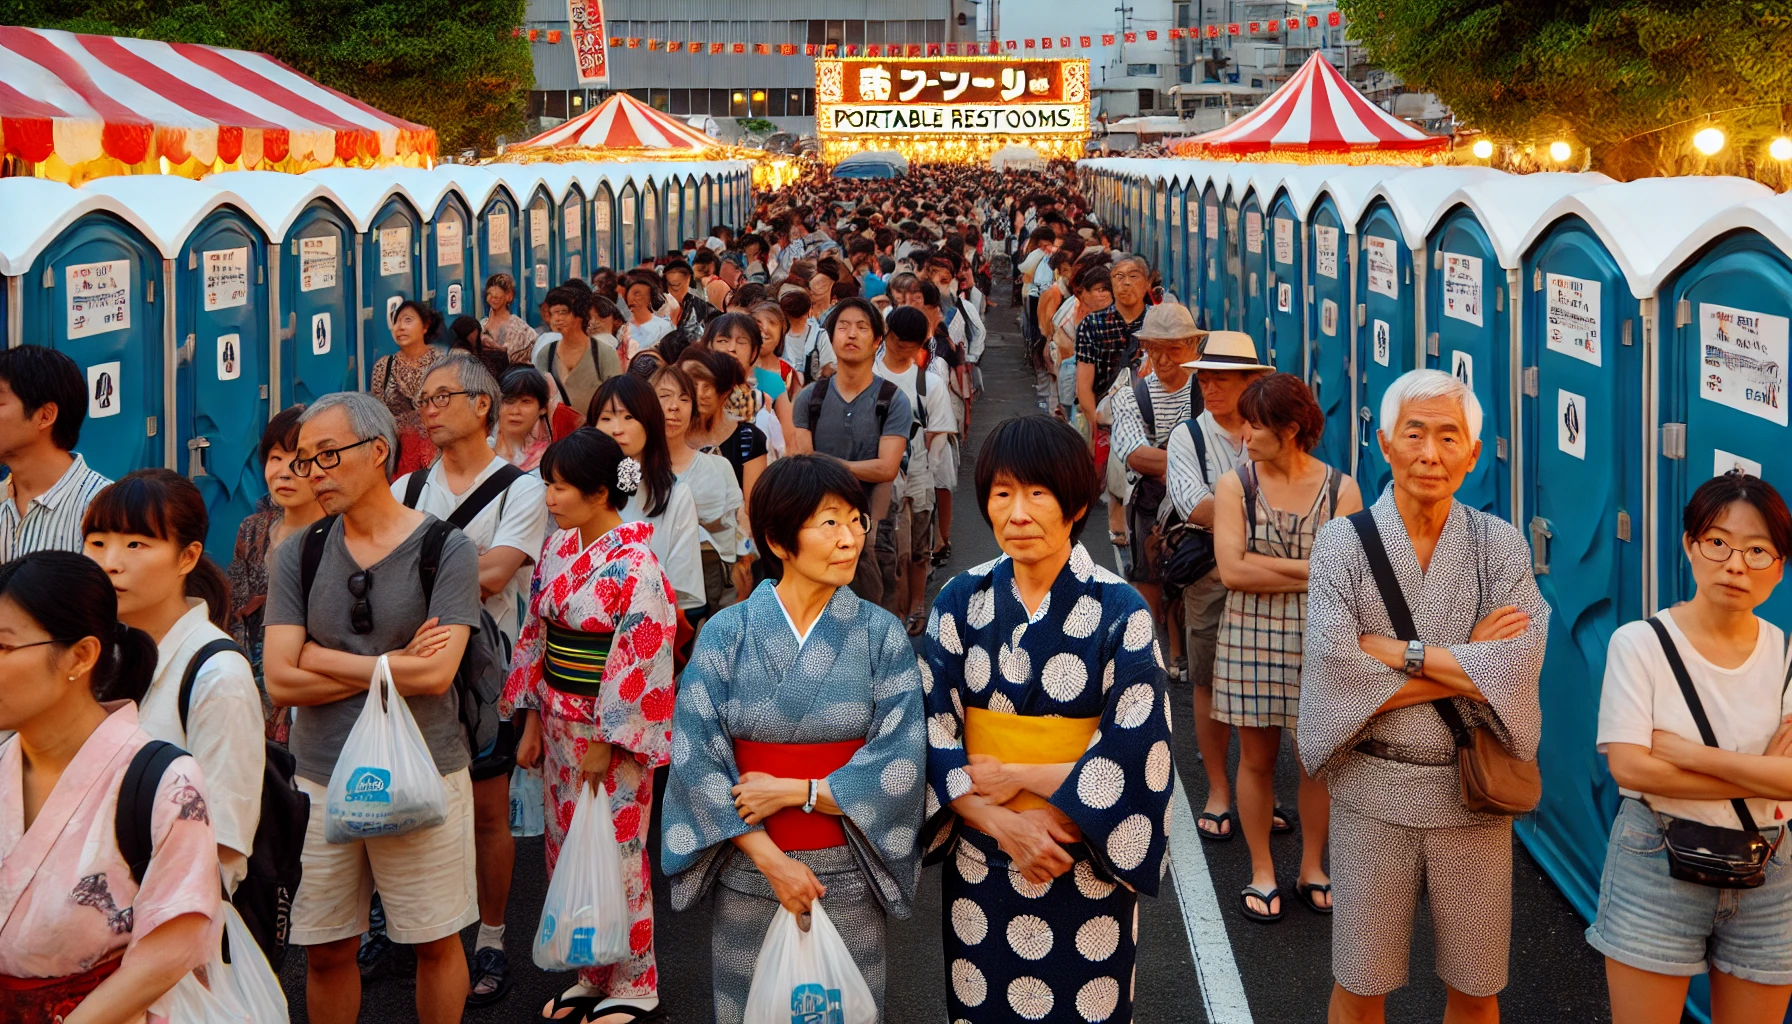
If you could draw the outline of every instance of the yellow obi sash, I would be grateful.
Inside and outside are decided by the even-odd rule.
[[[1039,764],[1074,763],[1081,758],[1100,723],[1100,717],[1076,718],[1024,716],[976,708],[967,708],[965,712],[964,745],[968,754],[991,756],[1004,763]],[[1046,799],[1028,791],[1022,791],[1004,806],[1016,812],[1050,806]]]

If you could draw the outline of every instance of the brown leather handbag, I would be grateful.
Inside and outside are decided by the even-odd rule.
[[[1540,803],[1542,784],[1538,762],[1517,759],[1488,727],[1466,723],[1452,699],[1442,699],[1430,702],[1454,738],[1462,801],[1469,810],[1482,814],[1516,816],[1530,812]],[[1369,508],[1348,517],[1358,534],[1397,637],[1405,642],[1420,638]]]

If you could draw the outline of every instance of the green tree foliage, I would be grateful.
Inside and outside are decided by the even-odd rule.
[[[1399,75],[1413,88],[1435,92],[1470,127],[1541,156],[1551,140],[1566,139],[1589,154],[1591,167],[1621,179],[1673,173],[1734,173],[1774,180],[1783,172],[1767,155],[1768,141],[1786,130],[1792,96],[1792,0],[1338,0],[1369,61]],[[1710,122],[1730,137],[1727,148],[1711,159],[1694,151],[1690,138]]]
[[[521,131],[533,67],[528,43],[510,35],[524,20],[524,0],[213,0],[204,4],[171,0],[0,0],[0,24],[205,44],[266,52],[322,83],[390,113],[436,129],[442,154],[469,148],[491,151],[498,135]]]

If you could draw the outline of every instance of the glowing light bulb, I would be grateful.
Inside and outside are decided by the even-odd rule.
[[[1472,151],[1475,157],[1483,160],[1488,159],[1492,156],[1494,149],[1493,144],[1488,140],[1482,139],[1475,142],[1472,148]]]
[[[1781,136],[1772,140],[1769,147],[1769,154],[1774,160],[1785,161],[1792,160],[1792,138]]]
[[[1703,154],[1708,156],[1713,155],[1722,150],[1726,142],[1725,132],[1716,127],[1707,127],[1696,133],[1692,140],[1694,148]]]
[[[1550,144],[1549,153],[1552,159],[1558,162],[1566,162],[1572,154],[1572,149],[1569,143],[1559,140]]]

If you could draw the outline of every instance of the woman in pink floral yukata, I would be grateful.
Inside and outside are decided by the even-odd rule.
[[[0,1020],[12,1024],[107,1024],[163,1020],[155,1005],[177,982],[217,950],[222,919],[219,861],[201,773],[192,757],[168,747],[169,761],[145,752],[137,805],[147,809],[147,862],[127,863],[114,832],[122,780],[151,739],[138,725],[135,703],[107,700],[113,692],[143,692],[158,657],[153,639],[116,621],[116,593],[96,562],[74,553],[47,550],[0,566],[0,729],[17,731],[0,746]]]
[[[578,971],[578,983],[543,1008],[542,1018],[571,1024],[629,1024],[666,1019],[658,1001],[650,870],[645,844],[653,793],[653,769],[669,763],[671,718],[675,701],[672,648],[676,619],[673,591],[649,546],[654,526],[646,522],[623,523],[619,512],[640,484],[640,468],[609,435],[582,427],[548,448],[541,461],[548,508],[560,529],[548,538],[534,575],[529,611],[516,648],[504,698],[523,717],[517,762],[531,768],[545,760],[546,856],[551,877],[574,812],[579,785],[603,786],[610,802],[632,920],[628,960]]]

